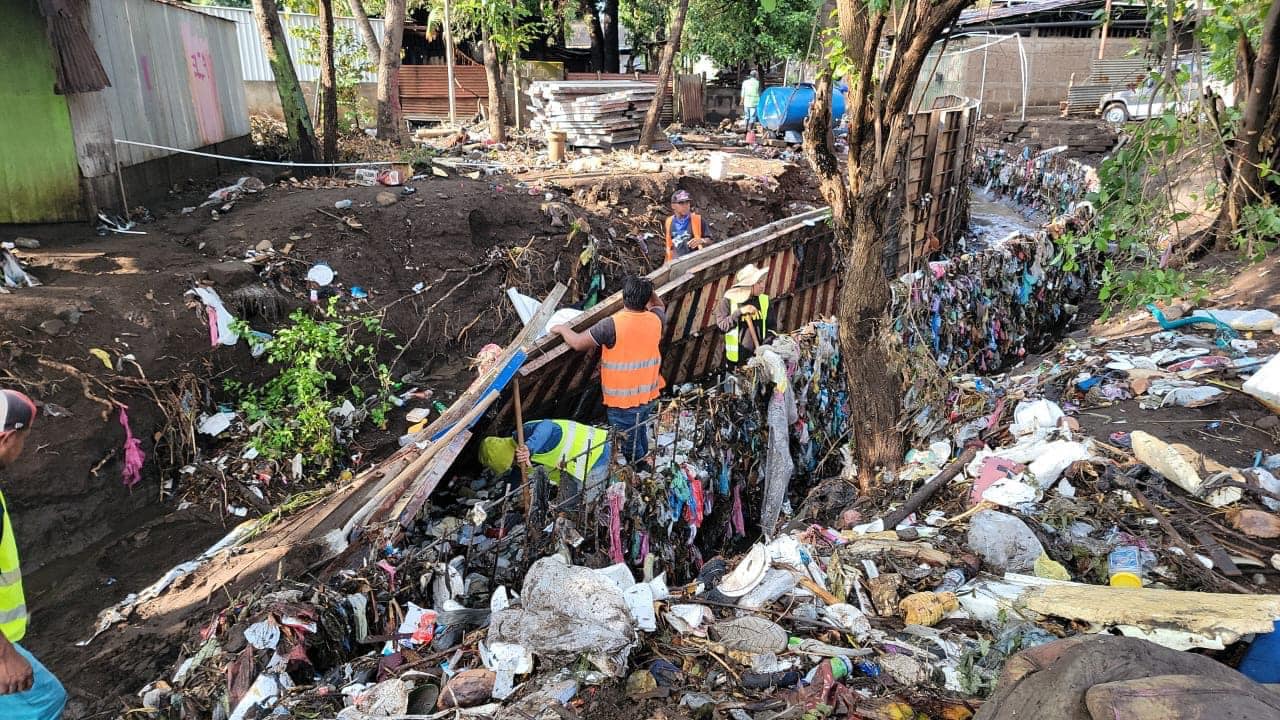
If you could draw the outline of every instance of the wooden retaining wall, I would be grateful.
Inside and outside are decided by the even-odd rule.
[[[669,386],[706,375],[722,366],[724,341],[714,322],[714,307],[731,284],[734,272],[749,262],[770,269],[767,285],[778,328],[794,328],[834,308],[839,284],[828,212],[825,208],[778,221],[694,253],[648,274],[667,306],[668,321],[664,331],[662,373]],[[588,417],[599,404],[598,352],[586,354],[573,351],[556,335],[549,335],[536,342],[518,376],[522,385],[523,417]],[[621,294],[617,292],[572,323],[580,332],[622,308]],[[498,414],[501,424],[509,423],[514,399],[507,397]]]
[[[749,262],[769,269],[767,291],[771,298],[771,311],[780,329],[789,330],[836,311],[843,261],[835,245],[827,208],[822,208],[771,223],[704,249],[655,270],[649,276],[667,306],[668,323],[664,329],[662,373],[669,387],[707,376],[723,366],[723,336],[713,322],[715,306],[730,287],[734,273]],[[894,276],[919,268],[936,248],[934,244],[956,241],[967,225],[968,171],[977,113],[974,101],[956,99],[914,117],[914,133],[904,163],[906,198],[899,241],[887,244],[884,261],[887,275]],[[548,335],[535,343],[518,375],[522,386],[522,409],[524,418],[589,417],[599,408],[598,353],[576,353],[556,335]],[[581,331],[622,308],[621,294],[617,292],[573,322],[574,329]],[[500,404],[496,419],[502,427],[511,423],[514,397],[509,392]]]

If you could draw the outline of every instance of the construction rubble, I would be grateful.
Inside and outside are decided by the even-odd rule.
[[[928,357],[945,372],[904,403],[917,409],[908,432],[913,448],[871,497],[858,497],[847,446],[852,430],[834,319],[811,323],[764,346],[744,368],[668,390],[651,431],[658,447],[651,471],[616,464],[604,486],[587,486],[578,505],[530,497],[528,516],[520,507],[521,492],[462,462],[439,486],[417,523],[400,535],[371,534],[362,555],[330,575],[276,581],[243,594],[192,631],[172,672],[140,691],[137,705],[155,717],[244,720],[263,717],[414,718],[443,717],[550,718],[655,716],[749,720],[842,717],[893,719],[1124,718],[1279,716],[1280,695],[1261,684],[1278,682],[1280,541],[1280,455],[1258,454],[1244,467],[1115,421],[1106,437],[1088,433],[1081,421],[1122,401],[1138,401],[1145,412],[1212,405],[1229,395],[1254,398],[1258,412],[1280,411],[1280,318],[1267,311],[1196,310],[1173,320],[1153,307],[1156,329],[1120,338],[1046,342],[1074,313],[1069,301],[1091,278],[1050,263],[1053,236],[1089,219],[1084,204],[1037,235],[1014,237],[904,277],[897,284],[904,357]]]

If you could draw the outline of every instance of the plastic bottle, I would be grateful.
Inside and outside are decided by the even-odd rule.
[[[1111,586],[1126,588],[1139,588],[1143,586],[1141,560],[1139,547],[1131,545],[1124,545],[1116,548],[1108,554],[1108,566]]]

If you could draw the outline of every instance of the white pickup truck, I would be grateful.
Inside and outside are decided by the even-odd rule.
[[[1179,115],[1187,115],[1196,109],[1201,86],[1192,63],[1189,59],[1179,61],[1179,74],[1191,78],[1175,91],[1152,77],[1148,77],[1137,87],[1105,94],[1099,101],[1097,112],[1106,121],[1119,125],[1131,120],[1144,120],[1161,115],[1172,106]],[[1234,85],[1210,77],[1205,85],[1208,90],[1212,90],[1226,106],[1234,106]]]

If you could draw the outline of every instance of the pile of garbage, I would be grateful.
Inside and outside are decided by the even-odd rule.
[[[1047,349],[1076,316],[1080,306],[1093,287],[1100,264],[1098,254],[1090,252],[1071,263],[1057,262],[1055,240],[1066,233],[1085,233],[1094,221],[1093,207],[1083,200],[1035,232],[1017,232],[944,259],[930,262],[923,269],[903,275],[892,284],[893,298],[892,315],[902,340],[902,366],[910,377],[904,405],[911,419],[910,432],[916,440],[927,440],[957,418],[947,411],[961,401],[961,391],[938,382],[938,370],[947,375],[967,372],[990,373],[1013,364],[1030,354]]]
[[[249,719],[273,714],[357,719],[404,716],[539,718],[590,716],[626,701],[667,705],[693,717],[769,718],[1170,717],[1131,710],[1135,696],[1193,699],[1215,691],[1253,712],[1278,705],[1257,682],[1276,682],[1280,596],[1273,593],[1280,568],[1280,454],[1261,455],[1251,467],[1231,468],[1208,455],[1137,429],[1096,439],[1081,430],[1079,416],[1131,394],[1167,406],[1161,384],[1249,376],[1242,391],[1280,408],[1280,356],[1248,359],[1278,322],[1274,315],[1204,311],[1217,318],[1133,338],[1065,343],[1034,368],[1004,375],[952,377],[956,401],[948,425],[911,451],[878,500],[855,498],[846,459],[847,405],[833,322],[815,323],[763,347],[750,364],[710,386],[682,386],[664,402],[653,433],[658,447],[652,473],[619,464],[578,509],[561,509],[530,524],[510,500],[521,492],[483,476],[456,476],[442,488],[423,520],[397,543],[374,542],[361,561],[313,586],[284,580],[237,599],[188,639],[175,672],[142,690],[140,704],[158,717]],[[1246,317],[1258,339],[1231,338],[1215,323],[1244,325]]]
[[[1050,148],[1034,154],[1030,146],[1024,146],[1020,151],[1014,152],[1004,147],[979,148],[975,154],[971,178],[972,182],[988,196],[1009,199],[1028,212],[1052,216],[1068,212],[1073,204],[1085,198],[1087,193],[1096,191],[1099,183],[1096,168],[1074,159],[1061,157],[1059,153],[1066,150],[1066,146]]]

